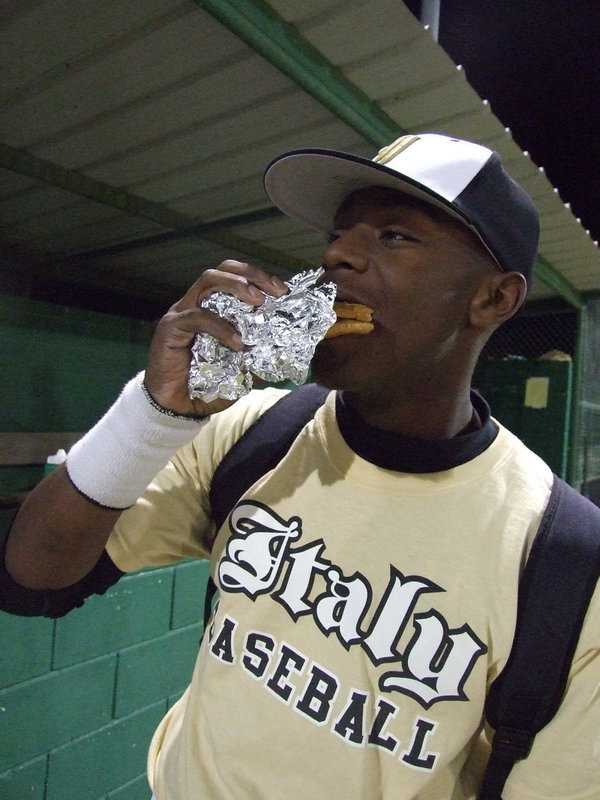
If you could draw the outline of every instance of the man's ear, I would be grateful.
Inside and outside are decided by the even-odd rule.
[[[499,325],[513,317],[525,301],[527,292],[527,284],[524,276],[517,272],[496,272],[480,285],[479,290],[473,298],[470,309],[470,321],[474,328],[483,328]]]

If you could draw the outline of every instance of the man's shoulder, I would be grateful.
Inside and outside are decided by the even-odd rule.
[[[551,469],[545,460],[527,444],[516,434],[497,419],[493,417],[493,421],[499,430],[498,437],[499,441],[509,450],[514,458],[537,463],[541,466],[544,465],[549,469]]]
[[[214,465],[218,464],[225,454],[264,413],[287,394],[290,390],[273,387],[268,387],[263,389],[256,389],[238,400],[230,407],[210,417],[207,424],[203,426],[195,438],[192,446],[198,456],[208,453],[212,454]]]

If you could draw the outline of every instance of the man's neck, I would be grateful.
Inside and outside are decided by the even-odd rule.
[[[448,439],[461,434],[474,431],[481,427],[481,422],[471,402],[469,389],[446,399],[440,396],[405,399],[396,398],[393,402],[381,402],[373,398],[367,399],[352,393],[345,393],[346,403],[371,427],[415,438],[431,440],[438,439]]]

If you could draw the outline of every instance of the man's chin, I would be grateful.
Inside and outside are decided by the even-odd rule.
[[[312,380],[328,389],[352,389],[357,379],[362,371],[358,365],[355,353],[343,353],[339,347],[333,346],[329,343],[337,340],[322,341],[317,347],[311,365]]]

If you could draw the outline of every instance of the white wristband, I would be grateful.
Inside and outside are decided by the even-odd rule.
[[[99,505],[115,509],[123,509],[133,505],[151,481],[179,448],[191,441],[206,420],[180,416],[161,408],[149,396],[143,384],[144,373],[140,373],[126,385],[116,402],[92,429],[72,447],[68,454],[66,466],[69,477],[77,489]]]

